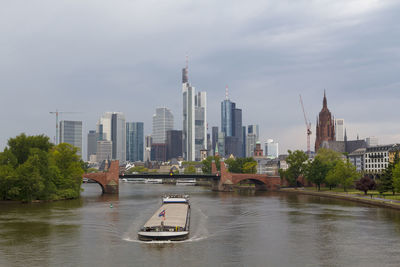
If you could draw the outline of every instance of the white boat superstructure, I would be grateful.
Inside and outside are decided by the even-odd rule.
[[[194,185],[192,186],[196,185],[196,179],[177,179],[176,181],[176,185]]]

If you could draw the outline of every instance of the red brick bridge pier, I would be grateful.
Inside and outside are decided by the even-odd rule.
[[[236,185],[242,181],[247,180],[254,181],[256,190],[264,190],[275,191],[280,189],[281,185],[281,180],[280,176],[271,176],[264,174],[246,174],[232,173],[228,171],[223,161],[220,162],[221,167],[220,168],[220,172],[217,171],[216,165],[214,161],[212,163],[212,174],[218,174],[220,177],[220,179],[214,181],[212,190],[217,191],[233,191],[233,186]]]
[[[83,174],[83,178],[87,178],[92,180],[96,182],[101,186],[102,190],[103,193],[110,194],[118,194],[119,192],[119,162],[120,161],[116,160],[115,161],[111,161],[111,162],[108,169],[104,172],[96,173],[87,173]]]

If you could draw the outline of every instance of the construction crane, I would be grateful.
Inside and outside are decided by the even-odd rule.
[[[59,114],[70,113],[82,113],[80,112],[72,112],[58,111],[56,108],[56,111],[52,111],[48,113],[53,114],[57,115],[56,116],[56,145],[60,144],[59,143],[59,131],[58,127],[59,123]]]
[[[300,97],[300,101],[304,117],[307,130],[307,154],[310,158],[311,153],[310,150],[310,135],[312,134],[311,129],[311,122],[308,121],[304,107],[304,106],[301,95],[299,95]]]

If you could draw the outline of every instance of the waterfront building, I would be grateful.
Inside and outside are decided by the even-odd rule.
[[[71,121],[63,120],[61,121],[60,122],[60,142],[63,143],[67,143],[72,145],[73,146],[78,148],[78,150],[77,154],[82,157],[82,121]]]
[[[97,146],[96,161],[100,163],[101,163],[106,160],[110,160],[112,157],[112,141],[104,140],[100,140],[98,141],[97,142]]]
[[[321,147],[333,150],[340,153],[347,153],[349,154],[353,152],[358,149],[367,147],[367,144],[365,140],[359,140],[361,139],[353,140],[348,140],[347,137],[346,131],[345,129],[344,140],[345,141],[334,141],[330,140],[328,141],[324,141],[320,144],[320,148]]]
[[[400,158],[400,144],[396,144],[392,146],[389,150],[389,163],[394,163],[396,156]]]
[[[390,145],[384,145],[369,147],[367,147],[365,153],[364,162],[365,172],[369,174],[380,174],[388,167],[389,161],[389,151],[394,145],[392,144]]]
[[[316,153],[324,141],[335,141],[335,127],[333,118],[327,106],[327,101],[325,91],[324,92],[323,103],[323,107],[319,114],[319,117],[317,118],[316,129],[315,151]]]
[[[344,119],[336,119],[335,122],[335,126],[336,134],[335,132],[336,141],[344,141],[344,134],[345,130],[344,125]]]
[[[364,160],[366,149],[367,148],[361,148],[357,149],[348,155],[348,158],[351,163],[355,166],[357,171],[360,172],[364,170]]]
[[[221,103],[221,130],[225,135],[225,156],[232,155],[236,157],[243,157],[243,141],[242,116],[242,110],[237,108],[234,102],[230,101],[227,88],[226,89],[226,98]]]
[[[367,137],[366,140],[367,146],[370,147],[374,146],[378,146],[378,138],[374,136],[370,136],[372,137]]]
[[[167,107],[156,108],[156,112],[153,116],[152,141],[153,144],[165,144],[167,139],[166,132],[173,129],[174,121],[172,113]]]
[[[278,158],[279,154],[279,145],[278,143],[273,141],[273,139],[268,139],[266,143],[265,144],[265,156],[266,156],[271,159]]]
[[[182,131],[180,130],[171,130],[167,131],[166,153],[166,160],[170,160],[174,158],[177,158],[182,157]]]
[[[186,63],[186,67],[182,71],[182,84],[183,106],[183,129],[182,133],[183,143],[183,156],[186,161],[200,160],[200,150],[207,149],[207,121],[206,119],[207,113],[206,92],[199,92],[196,96],[195,88],[190,85],[188,78],[188,66]]]
[[[142,122],[127,122],[126,125],[126,160],[130,162],[144,161],[144,123]]]
[[[99,140],[104,141],[112,141],[112,155],[111,159],[118,160],[122,163],[126,161],[126,128],[125,117],[123,113],[119,112],[106,112],[100,119],[97,125],[97,129]]]
[[[96,155],[97,151],[97,147],[98,135],[95,130],[90,130],[87,136],[87,161],[92,161],[91,158],[91,156]],[[93,160],[93,157],[92,158]]]

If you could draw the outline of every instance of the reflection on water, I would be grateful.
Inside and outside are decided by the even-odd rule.
[[[367,206],[345,201],[285,193],[257,192],[247,190],[236,193],[211,192],[208,188],[186,186],[131,184],[122,182],[119,195],[101,195],[101,188],[95,184],[85,184],[82,196],[79,200],[34,204],[0,203],[0,266],[49,266],[59,265],[78,266],[206,266],[397,266],[400,259],[398,241],[400,237],[400,211]],[[189,240],[174,242],[143,242],[137,240],[137,231],[161,204],[161,196],[165,193],[190,193],[192,210],[191,215],[191,234]]]

